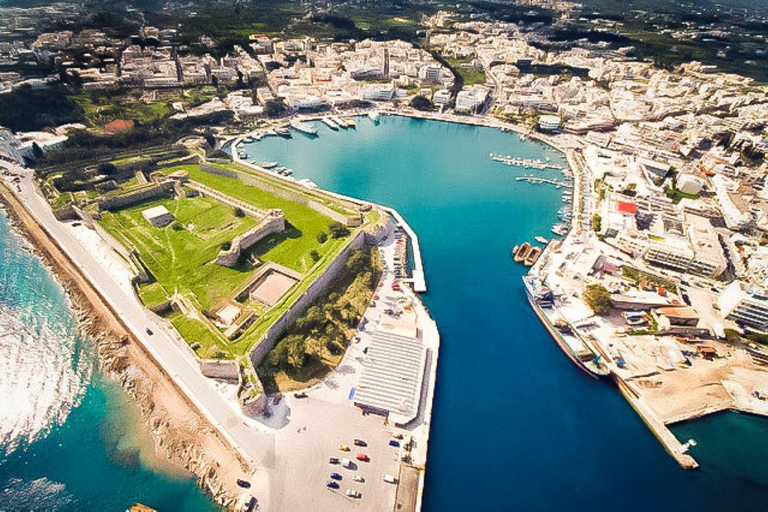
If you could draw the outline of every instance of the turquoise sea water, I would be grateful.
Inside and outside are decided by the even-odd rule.
[[[703,469],[686,473],[670,458],[612,384],[591,379],[576,368],[556,346],[528,306],[519,280],[524,270],[509,259],[510,248],[537,235],[548,236],[560,204],[560,194],[553,187],[514,181],[521,171],[490,161],[489,152],[563,161],[562,156],[550,148],[495,130],[436,122],[383,117],[379,126],[359,117],[357,129],[335,132],[318,123],[319,139],[295,134],[293,139],[267,138],[246,148],[253,161],[276,161],[294,170],[298,178],[310,178],[323,188],[397,207],[420,236],[429,292],[422,298],[439,325],[442,337],[425,495],[425,511],[480,510],[766,510],[768,498],[768,420],[729,413],[675,428],[681,439],[696,438],[700,443],[693,451]]]
[[[126,400],[119,387],[98,373],[93,345],[77,336],[74,317],[61,290],[38,259],[26,249],[25,243],[12,233],[4,213],[0,217],[0,511],[38,510],[43,511],[122,511],[137,501],[165,510],[215,511],[210,498],[203,494],[189,476],[172,476],[151,468],[139,457],[140,447],[151,454],[151,444],[146,437],[136,433],[136,412]]]

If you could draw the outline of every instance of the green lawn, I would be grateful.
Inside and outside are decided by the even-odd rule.
[[[446,60],[462,77],[464,81],[464,85],[467,86],[478,84],[484,84],[486,81],[486,75],[483,68],[471,67],[467,66],[471,61],[471,59],[454,59],[446,58]]]
[[[232,269],[214,263],[222,244],[257,224],[255,218],[236,218],[233,209],[212,199],[202,197],[186,198],[169,198],[147,202],[114,212],[105,212],[100,223],[125,246],[137,248],[142,261],[158,282],[139,286],[139,295],[144,303],[149,306],[161,303],[167,295],[180,294],[199,312],[205,309],[215,311],[224,299],[230,298],[255,272],[245,267]],[[277,305],[266,311],[257,311],[258,319],[237,339],[228,340],[208,321],[173,312],[169,319],[179,332],[201,357],[234,357],[245,354],[263,335],[272,324],[295,301],[338,255],[350,238],[329,239],[322,245],[317,239],[318,233],[327,232],[331,219],[302,204],[285,199],[262,189],[244,184],[239,179],[205,173],[196,165],[184,165],[164,170],[169,173],[182,169],[188,171],[190,178],[264,210],[275,208],[283,209],[289,227],[282,233],[270,235],[249,250],[263,261],[277,263],[305,274],[304,279],[292,288]],[[154,228],[140,215],[144,209],[161,204],[174,214],[178,222],[164,228]],[[309,255],[316,250],[320,258],[316,263]],[[174,224],[182,225],[184,229],[174,228]]]
[[[111,234],[126,244],[137,249],[143,262],[168,293],[179,292],[187,296],[202,309],[213,309],[221,300],[226,298],[245,282],[252,272],[244,268],[234,269],[217,265],[214,261],[223,243],[255,226],[258,221],[250,217],[239,218],[234,215],[233,209],[208,198],[199,197],[185,198],[178,199],[165,199],[138,205],[112,213],[104,212],[101,223]],[[162,204],[171,211],[184,229],[177,230],[172,226],[161,228],[152,227],[140,214],[147,208]]]
[[[189,172],[190,179],[216,189],[261,209],[280,208],[290,225],[284,233],[271,235],[257,244],[251,251],[260,259],[280,264],[305,274],[314,264],[309,254],[315,249],[321,256],[337,251],[339,243],[331,240],[321,245],[316,238],[320,232],[327,232],[331,219],[302,204],[279,197],[270,192],[245,184],[238,179],[202,172],[197,165],[187,165],[167,169],[168,173],[182,168]]]

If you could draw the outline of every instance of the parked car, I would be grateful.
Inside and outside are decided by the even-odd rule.
[[[329,480],[326,484],[326,487],[329,488],[333,489],[337,489],[340,487],[338,483],[339,482],[337,482],[333,480]]]
[[[342,480],[342,475],[336,472],[331,472],[330,474],[330,478],[334,480]]]
[[[351,460],[346,458],[343,458],[341,462],[343,467],[350,469],[352,465],[353,464]]]
[[[350,449],[348,445],[342,443],[338,445],[339,450],[344,451],[350,451]]]
[[[329,463],[332,464],[339,464],[339,459],[335,457],[330,457],[329,459]]]
[[[357,446],[363,446],[363,447],[367,446],[367,444],[364,440],[360,439],[355,439],[354,441],[354,445]]]
[[[358,475],[356,474],[353,479],[357,482],[364,483],[365,481],[365,479],[360,475]]]
[[[151,336],[152,334],[153,336],[153,331],[149,328],[147,328],[145,329],[147,334]]]
[[[241,479],[237,479],[237,484],[239,487],[247,489],[251,487],[250,481],[249,483],[248,481]]]
[[[395,477],[391,475],[387,474],[383,474],[382,478],[385,482],[394,484],[397,481]]]
[[[360,453],[356,455],[356,459],[360,461],[366,462],[370,461],[370,459],[368,455],[363,453]]]
[[[394,440],[390,440],[388,444],[389,444],[389,446],[397,447],[401,446],[400,445],[399,441],[392,439]]]
[[[359,498],[361,497],[361,493],[358,491],[351,489],[347,489],[346,491],[346,495],[353,498]]]

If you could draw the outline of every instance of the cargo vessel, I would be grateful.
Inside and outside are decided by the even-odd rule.
[[[527,297],[530,304],[537,316],[563,352],[581,369],[594,378],[603,378],[609,376],[611,372],[601,356],[560,316],[555,306],[555,295],[540,278],[528,275],[523,277]]]

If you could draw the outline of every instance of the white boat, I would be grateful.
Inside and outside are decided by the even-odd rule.
[[[342,119],[347,127],[354,128],[356,127],[356,123],[353,118],[349,117],[344,117]]]
[[[340,127],[347,128],[347,124],[339,117],[334,115],[329,118]]]
[[[329,117],[323,117],[321,121],[332,130],[337,130],[339,129],[339,125],[333,120]]]
[[[317,129],[313,126],[307,123],[302,121],[295,120],[290,122],[290,126],[294,129],[298,131],[307,135],[317,135]],[[281,132],[276,132],[279,134]]]
[[[275,167],[279,164],[276,162],[261,162],[257,165],[259,166],[266,169],[270,169]]]
[[[369,111],[367,115],[368,115],[369,119],[375,123],[378,123],[380,119],[380,115],[377,111],[373,110],[375,111]]]
[[[535,236],[534,239],[538,242],[545,245],[548,244],[548,240],[545,238],[541,236]]]

